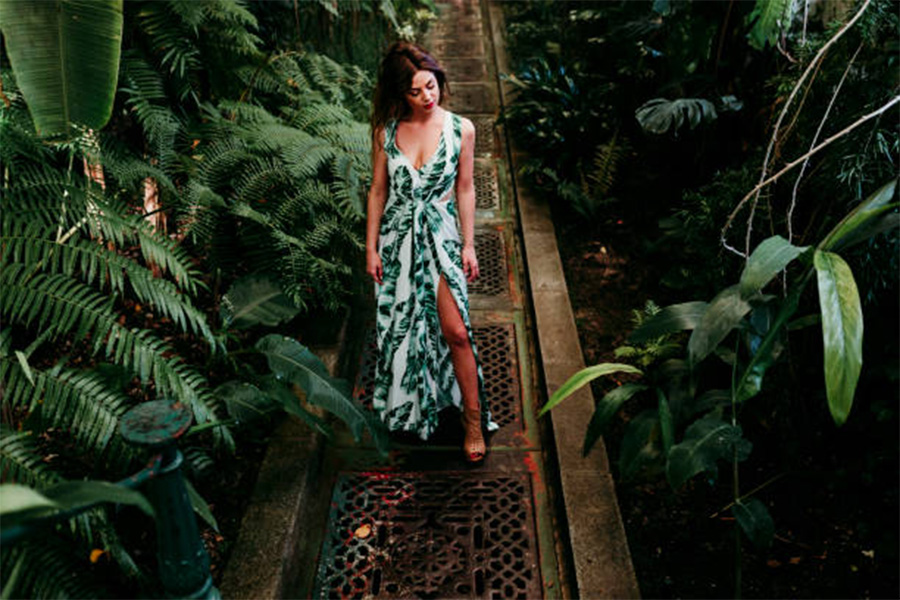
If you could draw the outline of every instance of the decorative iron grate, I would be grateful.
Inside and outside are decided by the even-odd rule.
[[[516,354],[516,343],[513,324],[472,327],[482,369],[486,395],[493,419],[500,427],[502,432],[503,428],[519,421],[520,425],[515,429],[521,431],[521,417],[522,411],[519,390],[519,375],[514,358]]]
[[[496,166],[489,161],[476,160],[475,164],[474,173],[474,179],[476,199],[476,208],[482,210],[499,209],[499,191],[498,178]]]
[[[527,473],[512,473],[500,475],[447,473],[403,473],[378,472],[340,475],[334,489],[327,533],[320,555],[314,598],[540,598],[542,594],[532,517],[531,488]]]
[[[475,247],[479,265],[480,277],[473,282],[468,284],[468,291],[470,295],[479,295],[498,296],[508,293],[509,287],[507,258],[501,232],[497,230],[483,230],[475,232]]]
[[[493,420],[500,426],[500,430],[495,434],[497,443],[502,443],[509,437],[522,430],[522,406],[520,400],[520,389],[514,324],[505,324],[473,326],[473,332],[483,374],[486,398],[491,409]],[[374,387],[375,364],[377,351],[374,330],[370,330],[366,338],[366,344],[362,355],[354,391],[354,395],[366,408],[371,410]]]
[[[475,153],[479,155],[492,154],[497,154],[497,149],[494,120],[492,117],[473,117],[472,120],[476,130],[476,142]]]

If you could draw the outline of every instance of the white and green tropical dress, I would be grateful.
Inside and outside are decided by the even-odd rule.
[[[390,429],[413,432],[426,440],[438,426],[438,412],[447,407],[462,408],[461,392],[455,376],[449,347],[442,334],[436,302],[439,282],[443,275],[466,326],[476,360],[483,425],[490,431],[498,428],[491,419],[484,392],[483,376],[471,328],[466,281],[463,272],[454,193],[461,145],[461,118],[445,110],[443,127],[437,150],[421,168],[416,169],[396,145],[397,121],[391,121],[385,126],[384,147],[387,158],[389,190],[380,227],[379,252],[383,266],[382,285],[376,284],[377,319],[376,324],[377,355],[373,406]]]

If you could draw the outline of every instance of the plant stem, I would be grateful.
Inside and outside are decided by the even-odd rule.
[[[741,598],[742,556],[740,526],[736,519],[734,523],[735,546],[734,581],[735,585],[734,598]],[[736,382],[737,376],[738,354],[740,350],[740,336],[738,335],[735,342],[734,359],[732,367],[731,396],[732,405],[731,420],[732,427],[737,427],[737,391]],[[732,487],[733,497],[733,504],[737,504],[740,499],[739,470],[738,461],[738,447],[735,443],[732,450],[732,467],[733,483]]]

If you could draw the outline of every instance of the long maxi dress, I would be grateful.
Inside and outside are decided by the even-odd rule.
[[[449,347],[442,334],[436,301],[440,276],[444,278],[465,324],[476,362],[483,425],[489,432],[498,428],[492,420],[485,396],[483,376],[470,322],[467,289],[461,258],[462,245],[457,225],[457,211],[454,195],[461,145],[461,117],[446,110],[437,150],[418,170],[396,145],[397,121],[385,125],[384,148],[387,158],[389,189],[380,227],[379,252],[383,266],[382,285],[375,285],[377,311],[376,330],[377,354],[373,406],[389,429],[413,432],[425,441],[438,426],[438,412],[448,407],[462,408],[461,392],[455,374]]]

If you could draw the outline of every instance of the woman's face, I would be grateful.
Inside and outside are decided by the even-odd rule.
[[[422,112],[429,113],[437,107],[440,100],[440,89],[436,78],[433,72],[426,70],[420,70],[415,73],[412,79],[410,88],[405,95],[408,104],[413,113]]]

